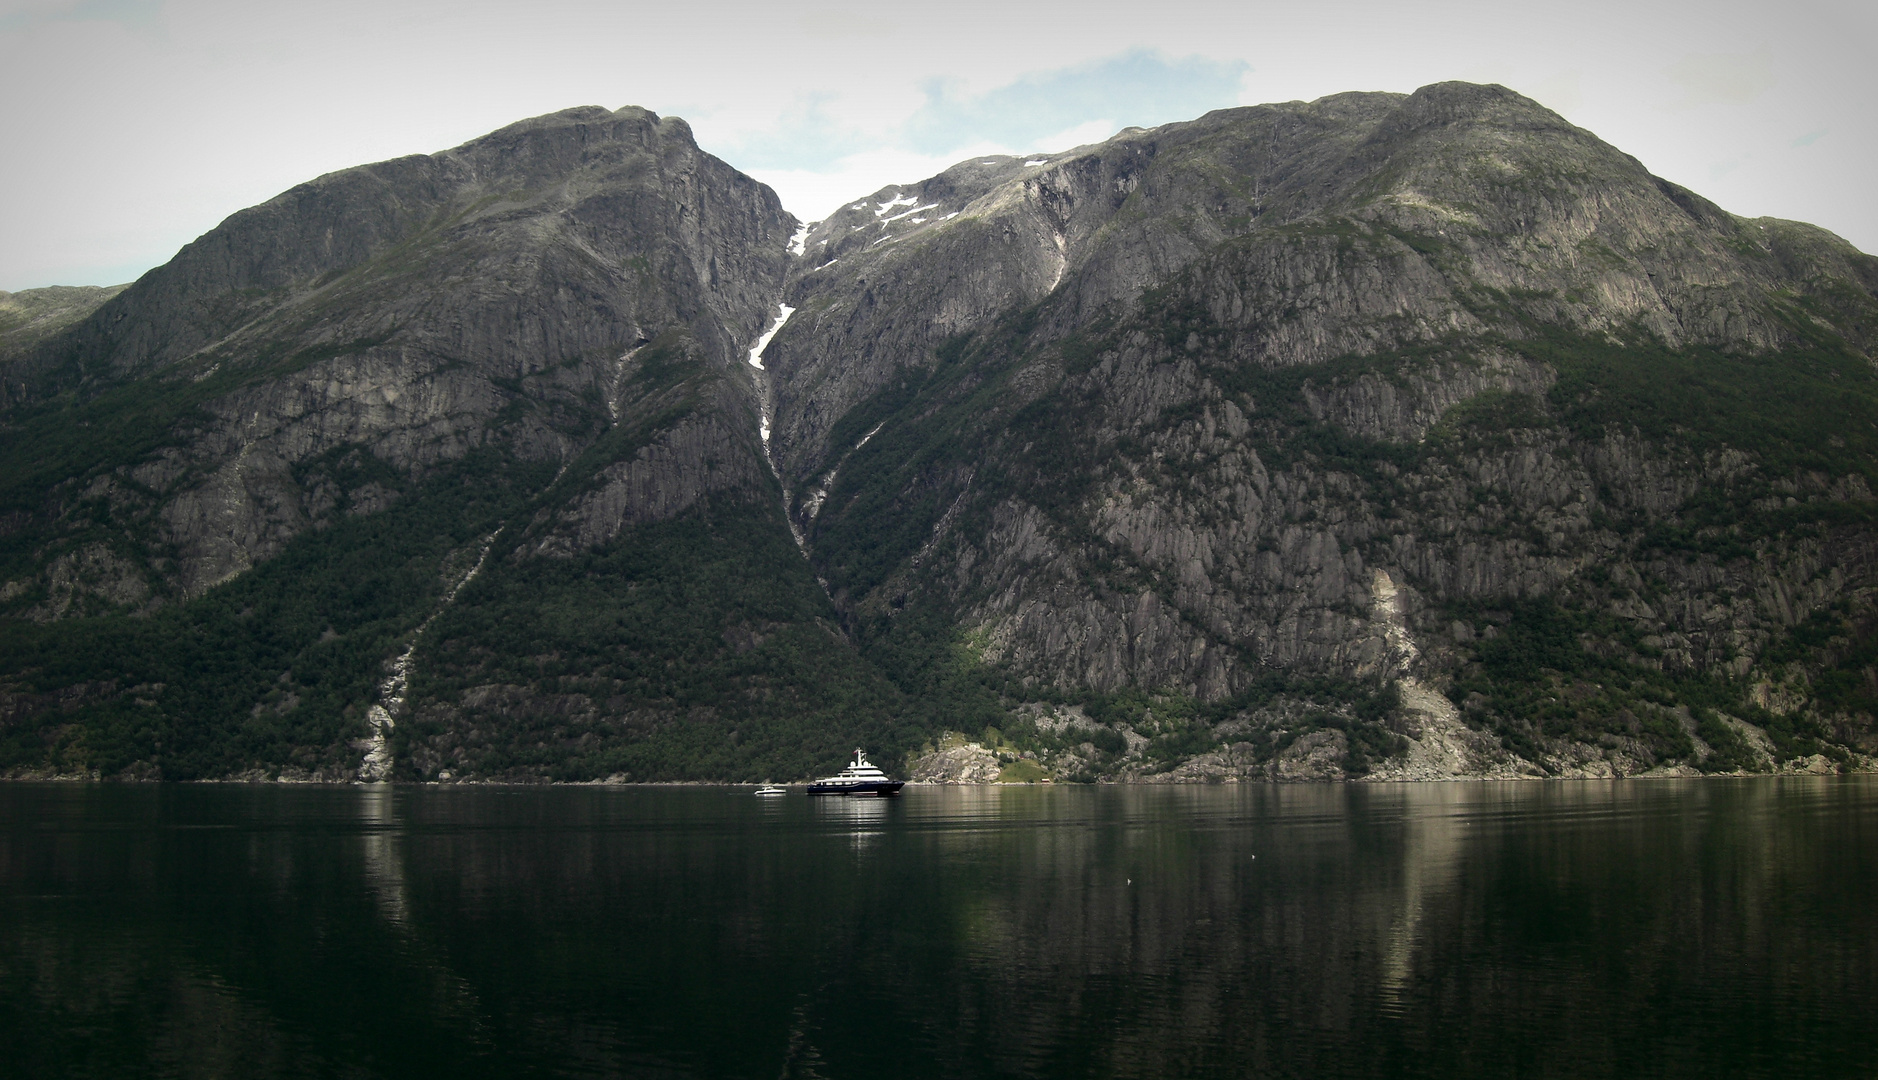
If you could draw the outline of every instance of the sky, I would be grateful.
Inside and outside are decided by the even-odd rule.
[[[1445,79],[1500,83],[1532,97],[1734,213],[1808,220],[1878,253],[1878,61],[1878,5],[1865,0],[1718,1],[1584,0],[1543,5],[1467,0],[1048,2],[867,3],[409,0],[0,0],[0,290],[130,281],[232,213],[327,171],[402,155],[443,150],[518,119],[577,105],[637,105],[690,121],[701,147],[776,188],[787,208],[806,221],[889,183],[917,181],[971,155],[1058,151],[1105,138],[1121,128],[1190,119],[1211,109],[1363,90],[1404,91]]]

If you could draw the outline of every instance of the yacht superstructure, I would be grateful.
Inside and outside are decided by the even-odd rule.
[[[904,785],[903,781],[892,780],[881,770],[867,761],[862,749],[856,748],[853,760],[839,774],[815,781],[808,786],[807,793],[811,795],[860,795],[889,796],[897,794]]]

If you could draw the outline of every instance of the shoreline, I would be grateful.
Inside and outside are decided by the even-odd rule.
[[[1161,780],[1143,779],[1081,783],[1062,781],[955,782],[908,780],[904,787],[924,789],[969,788],[1158,788],[1251,787],[1426,785],[1444,783],[1543,784],[1614,783],[1631,781],[1777,779],[1800,777],[1878,776],[1878,765],[1849,768],[1788,768],[1763,772],[1702,773],[1697,771],[1657,770],[1642,773],[1611,776],[1454,775],[1441,777],[1317,778],[1243,778]],[[624,781],[486,780],[482,779],[412,780],[312,779],[275,777],[225,777],[184,780],[69,774],[51,775],[0,775],[0,784],[128,786],[276,786],[287,787],[440,789],[458,788],[706,788],[755,789],[766,785],[760,781]],[[774,784],[785,789],[805,788],[812,780]]]

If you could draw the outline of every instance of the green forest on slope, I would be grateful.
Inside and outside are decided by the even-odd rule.
[[[484,571],[446,608],[439,602],[480,544],[537,514],[553,468],[488,448],[414,483],[345,448],[323,464],[349,491],[369,481],[398,492],[390,508],[299,536],[277,556],[200,598],[139,615],[124,610],[46,623],[0,622],[0,656],[14,696],[48,703],[37,724],[9,724],[0,735],[0,768],[113,775],[133,766],[172,780],[259,772],[338,776],[348,770],[385,665],[438,610],[418,649],[409,716],[394,732],[401,774],[644,780],[800,778],[830,766],[857,742],[896,762],[946,730],[980,731],[1031,749],[1050,740],[1009,710],[1028,701],[1081,705],[1092,719],[1153,732],[1149,754],[1169,763],[1213,748],[1212,725],[1281,694],[1325,703],[1285,739],[1324,725],[1349,733],[1351,773],[1402,748],[1376,686],[1271,677],[1222,702],[1198,702],[1153,686],[1114,694],[1040,685],[984,664],[955,620],[960,607],[907,565],[969,483],[957,528],[971,536],[996,498],[1022,496],[1094,553],[1088,569],[1110,589],[1160,588],[1151,570],[1096,542],[1079,509],[1103,473],[1087,466],[1139,448],[1091,446],[1086,437],[1104,404],[1071,384],[1012,409],[1005,379],[1046,351],[1073,375],[1144,328],[1183,344],[1197,333],[1203,369],[1226,391],[1259,401],[1271,422],[1256,449],[1273,468],[1295,461],[1360,477],[1385,520],[1414,512],[1399,475],[1550,434],[1592,443],[1613,427],[1695,457],[1727,447],[1751,455],[1756,467],[1725,491],[1705,491],[1665,521],[1605,519],[1638,558],[1729,564],[1799,538],[1830,539],[1874,525],[1870,503],[1812,500],[1755,511],[1806,473],[1878,479],[1878,383],[1869,364],[1826,335],[1773,355],[1667,348],[1643,338],[1615,345],[1550,330],[1491,342],[1547,363],[1558,377],[1545,401],[1491,393],[1457,407],[1420,445],[1368,441],[1309,417],[1301,388],[1467,355],[1466,343],[1279,370],[1221,365],[1209,357],[1204,316],[1151,293],[1133,315],[1065,340],[1033,346],[1034,309],[954,341],[841,419],[836,443],[893,420],[845,463],[814,536],[815,565],[850,614],[828,602],[774,507],[730,501],[635,531],[573,559],[520,559],[499,539]],[[1878,712],[1875,620],[1855,599],[1816,613],[1764,650],[1759,665],[1798,664],[1808,672],[1814,712],[1780,717],[1748,701],[1745,681],[1714,672],[1664,673],[1639,635],[1605,610],[1623,588],[1591,569],[1555,597],[1501,604],[1449,603],[1444,617],[1502,628],[1451,681],[1451,696],[1510,750],[1532,755],[1535,738],[1637,738],[1665,761],[1690,760],[1696,751],[1677,709],[1691,715],[1713,771],[1750,762],[1723,713],[1762,726],[1784,759],[1818,753],[1844,761],[1854,718]],[[150,452],[202,392],[187,384],[176,402],[126,390],[45,407],[22,421],[44,441],[11,440],[8,498],[24,509],[38,481],[56,472],[83,477]],[[101,506],[89,528],[112,543],[139,543]],[[15,532],[0,555],[24,560],[45,537]],[[596,443],[585,468],[632,448]],[[648,363],[651,391],[683,381]],[[1169,430],[1192,419],[1172,412],[1158,421]]]
[[[0,744],[0,768],[113,775],[140,761],[166,779],[197,779],[253,770],[348,771],[357,765],[347,741],[365,736],[364,709],[373,702],[384,664],[437,604],[466,553],[517,510],[552,473],[552,465],[519,462],[494,450],[475,453],[408,491],[385,511],[343,518],[330,527],[300,535],[274,558],[197,598],[143,615],[123,613],[42,623],[17,620],[0,621],[0,669],[10,673],[11,693],[66,697],[35,725],[9,725]]]
[[[1726,771],[1872,751],[1878,704],[1878,375],[1868,357],[1878,264],[1811,226],[1734,218],[1505,88],[1451,85],[1220,113],[1035,164],[980,162],[933,179],[931,210],[966,182],[974,194],[930,220],[858,202],[824,222],[823,261],[792,284],[780,203],[680,137],[651,158],[647,113],[571,109],[433,158],[335,174],[253,209],[88,321],[113,290],[40,290],[1,299],[0,414],[0,773],[200,778],[353,776],[394,657],[413,659],[392,739],[400,779],[797,779],[834,766],[858,743],[892,765],[958,731],[1015,751],[1092,753],[1074,779],[1167,769],[1224,746],[1268,764],[1302,738],[1335,731],[1347,776],[1403,754],[1409,728],[1396,687],[1348,658],[1377,640],[1361,582],[1305,597],[1308,567],[1278,566],[1288,537],[1356,556],[1410,587],[1427,680],[1503,749],[1537,762],[1560,745],[1623,747],[1635,762]],[[616,466],[672,452],[657,480],[758,462],[757,397],[732,344],[794,287],[835,362],[808,374],[874,388],[843,415],[788,428],[797,445],[661,521],[591,508]],[[1014,586],[969,571],[1012,507],[1040,522],[1062,589],[1120,653],[1136,646],[1118,616],[1143,599],[1232,679],[1201,692],[1195,652],[1163,668],[1016,656],[978,618]],[[1134,499],[1206,541],[1232,534],[1227,485],[1281,476],[1289,503],[1212,549],[1241,579],[1204,581],[1230,619],[1182,608],[1182,569],[1115,538],[1097,508]],[[1423,433],[1327,418],[1326,394],[1490,383],[1509,363],[1545,378],[1470,393]],[[1656,488],[1610,473],[1552,507],[1506,478],[1534,459],[1592,477],[1598,455],[1655,468]],[[1547,568],[1474,592],[1437,578],[1466,544]],[[1257,634],[1308,616],[1322,633],[1306,663],[1261,659]],[[527,190],[492,191],[454,167],[479,155],[495,171],[526,165]],[[832,452],[783,493],[769,477],[824,435]],[[798,548],[787,517],[833,469],[837,477]],[[251,449],[275,472],[228,491]],[[655,445],[695,420],[713,446]],[[1233,446],[1212,440],[1218,403],[1233,405]],[[1590,199],[1607,212],[1589,232],[1565,219]],[[1098,726],[1067,731],[1038,721],[1064,709]],[[284,252],[310,259],[291,281],[270,264]],[[1671,344],[1678,328],[1731,346]],[[1706,637],[1701,610],[1737,624]]]
[[[846,415],[829,441],[838,447],[879,426],[879,434],[846,457],[812,534],[816,563],[838,595],[851,600],[859,645],[904,687],[916,687],[972,651],[964,633],[938,634],[978,597],[935,600],[947,590],[911,560],[948,510],[960,535],[983,536],[990,507],[1011,496],[1043,509],[1096,588],[1122,594],[1148,588],[1172,603],[1172,586],[1093,532],[1085,513],[1105,474],[1148,459],[1147,441],[1194,421],[1199,409],[1165,411],[1151,430],[1125,432],[1112,444],[1093,438],[1108,407],[1098,387],[1076,378],[1144,334],[1197,361],[1211,382],[1250,407],[1262,424],[1253,445],[1268,468],[1309,467],[1356,478],[1380,518],[1406,530],[1418,510],[1404,475],[1532,445],[1594,446],[1610,432],[1642,440],[1669,457],[1698,461],[1728,449],[1746,454],[1753,466],[1724,486],[1708,486],[1662,519],[1606,505],[1593,523],[1620,538],[1625,559],[1641,565],[1742,567],[1802,543],[1858,546],[1878,522],[1878,504],[1819,495],[1846,476],[1878,488],[1878,371],[1817,321],[1794,319],[1799,344],[1757,355],[1702,347],[1669,348],[1642,331],[1618,342],[1527,322],[1513,333],[1277,369],[1229,362],[1228,333],[1171,287],[1150,292],[1127,318],[1108,315],[1066,339],[1031,341],[1039,310],[1012,311],[986,331],[958,336]],[[1773,635],[1749,678],[1714,669],[1664,671],[1660,650],[1609,610],[1615,600],[1662,601],[1671,582],[1648,575],[1636,590],[1615,582],[1593,560],[1555,596],[1444,603],[1441,620],[1494,628],[1446,685],[1469,722],[1494,733],[1509,751],[1536,758],[1538,737],[1596,744],[1615,735],[1635,742],[1663,763],[1689,762],[1711,772],[1754,767],[1746,741],[1722,714],[1763,728],[1777,762],[1818,755],[1843,763],[1878,715],[1878,615],[1862,592]],[[1302,390],[1375,374],[1394,381],[1436,362],[1462,362],[1499,350],[1541,361],[1557,376],[1544,400],[1492,391],[1455,406],[1422,443],[1385,442],[1354,435],[1310,414]],[[1228,702],[1200,703],[1164,688],[1138,687],[1119,699],[1151,703],[1168,757],[1210,749],[1206,726],[1272,696],[1268,678]],[[1003,707],[1028,701],[1080,705],[1095,719],[1115,718],[1114,695],[1045,685],[987,668],[973,674],[980,718],[952,726],[978,732]],[[1364,758],[1401,749],[1363,684],[1341,684],[1329,697],[1343,708],[1318,714],[1325,724],[1357,725]],[[1801,671],[1812,708],[1779,715],[1751,700],[1754,680]],[[1068,376],[1041,398],[1012,393],[1013,375],[1036,362],[1059,364]],[[997,736],[1034,751],[1052,740],[1009,717]],[[1158,459],[1146,467],[1174,489],[1199,480]],[[1387,534],[1367,545],[1371,560],[1389,561]]]

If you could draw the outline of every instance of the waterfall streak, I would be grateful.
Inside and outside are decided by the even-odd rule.
[[[405,703],[413,657],[422,636],[469,582],[475,578],[485,564],[494,542],[503,529],[499,528],[483,539],[478,557],[474,565],[447,590],[437,607],[415,630],[407,647],[390,665],[390,671],[379,686],[378,701],[369,707],[366,718],[372,732],[365,744],[365,756],[360,766],[358,776],[364,782],[382,782],[390,779],[393,769],[393,760],[388,738]]]

